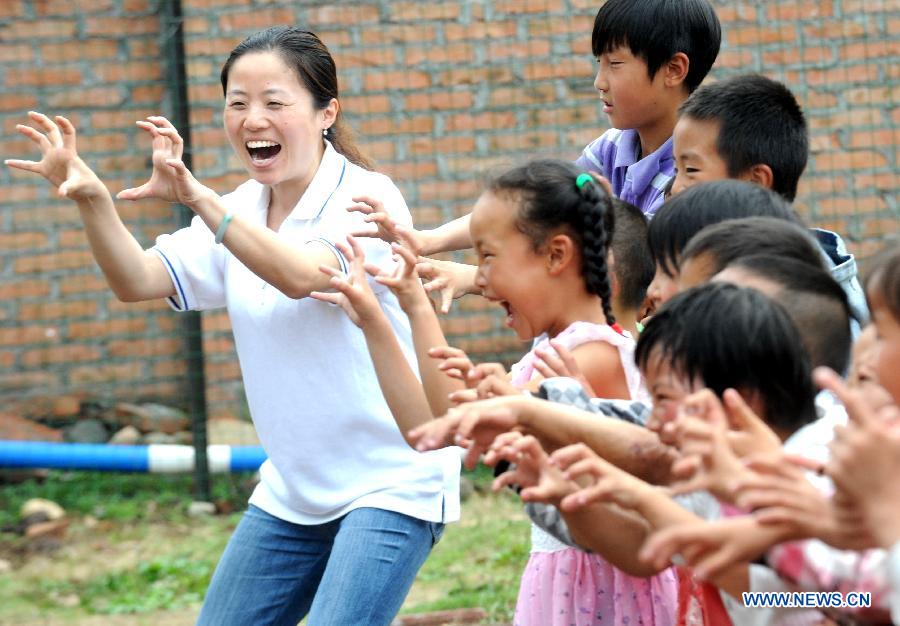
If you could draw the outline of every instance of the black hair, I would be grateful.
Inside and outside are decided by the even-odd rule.
[[[582,271],[588,292],[600,297],[607,321],[611,326],[615,321],[611,308],[611,290],[608,274],[607,255],[614,224],[612,198],[602,187],[590,180],[579,186],[575,183],[581,171],[570,163],[557,160],[536,160],[510,170],[488,182],[487,190],[495,194],[512,194],[519,204],[516,227],[530,239],[535,250],[539,250],[550,236],[562,230],[573,239],[581,252]]]
[[[865,287],[867,296],[872,293],[879,293],[883,302],[895,319],[900,320],[900,245],[895,239],[888,243],[889,247],[879,254],[873,261],[865,280]],[[871,309],[871,302],[868,303]]]
[[[824,255],[808,230],[798,224],[771,217],[750,217],[730,220],[705,227],[689,240],[682,252],[680,262],[682,266],[688,258],[705,255],[711,276],[717,273],[736,259],[747,256],[762,254],[790,258],[824,269]]]
[[[792,432],[816,418],[814,399],[816,391],[811,378],[811,366],[794,325],[783,308],[756,290],[723,283],[710,283],[678,294],[656,312],[640,335],[635,354],[636,363],[645,371],[651,358],[661,357],[674,369],[691,380],[701,383],[720,397],[727,388],[734,388],[743,394],[756,395],[765,407],[765,421],[772,427]]]
[[[649,76],[652,80],[660,68],[679,52],[683,53],[689,58],[689,67],[685,82],[688,92],[695,91],[711,68],[718,54],[721,41],[721,26],[713,8],[707,0],[607,0],[599,10],[595,18],[592,36],[592,50],[595,58],[622,46],[628,46],[632,54],[646,61]]]
[[[612,201],[615,225],[610,245],[614,258],[613,269],[619,288],[618,298],[622,306],[631,309],[638,309],[645,300],[647,289],[654,276],[655,269],[647,238],[648,224],[646,218],[638,207],[614,197]]]
[[[795,198],[799,180],[807,164],[809,149],[807,125],[801,108],[791,91],[782,83],[757,74],[737,76],[701,86],[679,108],[680,116],[702,121],[716,121],[720,126],[715,148],[726,165],[729,177],[737,177],[759,163],[768,165],[773,173],[772,189],[790,201]]]
[[[803,224],[790,205],[777,194],[756,184],[729,179],[710,182],[694,186],[676,195],[664,202],[650,223],[648,233],[649,245],[656,264],[669,275],[674,276],[678,271],[681,252],[694,235],[707,226],[728,220],[755,216],[775,218]]]
[[[794,258],[767,254],[758,254],[735,259],[727,265],[774,284],[775,292],[769,296],[785,308],[800,333],[813,367],[826,366],[837,372],[844,372],[849,364],[852,344],[852,336],[850,328],[851,310],[846,292],[824,267]]]
[[[311,31],[289,26],[276,26],[254,33],[245,39],[232,50],[221,71],[220,77],[223,93],[227,93],[227,84],[230,70],[234,63],[245,54],[257,52],[272,52],[278,54],[288,67],[293,69],[301,83],[312,95],[315,108],[319,110],[324,109],[332,99],[339,99],[338,83],[335,62],[326,45]],[[328,138],[336,150],[352,162],[366,169],[372,169],[371,163],[357,147],[343,121],[342,112],[339,108],[335,122],[328,130]]]

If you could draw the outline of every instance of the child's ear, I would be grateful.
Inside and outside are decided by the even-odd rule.
[[[665,72],[665,83],[667,86],[674,87],[683,85],[687,77],[690,63],[689,58],[684,52],[678,52],[670,58],[666,65],[662,68]]]
[[[613,252],[610,248],[607,255],[607,271],[609,279],[611,295],[611,298],[614,302],[619,297],[620,291],[620,287],[615,270],[615,257]]]
[[[768,189],[772,189],[774,182],[774,175],[770,166],[766,164],[755,164],[743,172],[738,178],[758,184]]]
[[[552,237],[546,245],[546,254],[547,270],[551,276],[558,276],[567,267],[572,263],[575,257],[576,250],[575,245],[572,239],[569,235],[559,234]]]

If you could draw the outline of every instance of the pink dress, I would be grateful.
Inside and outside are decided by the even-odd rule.
[[[569,547],[532,523],[532,545],[530,558],[523,573],[514,620],[514,626],[587,626],[600,625],[623,626],[670,626],[676,623],[678,588],[676,572],[671,568],[649,578],[632,577],[614,567],[598,555]],[[592,341],[605,341],[618,349],[632,399],[647,401],[647,393],[633,357],[635,342],[627,333],[617,333],[611,326],[576,321],[556,337],[568,350]],[[512,367],[512,383],[525,385],[533,377],[534,349]],[[550,347],[545,337],[535,347]]]

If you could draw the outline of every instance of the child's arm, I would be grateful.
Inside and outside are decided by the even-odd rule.
[[[477,266],[428,258],[420,257],[416,272],[425,280],[425,289],[427,293],[439,292],[441,296],[441,313],[445,314],[449,312],[453,300],[467,294],[480,294],[481,290],[475,285]]]
[[[451,377],[439,369],[436,361],[430,357],[429,351],[434,348],[447,348],[447,343],[436,314],[416,272],[416,256],[407,248],[394,242],[392,249],[401,259],[402,265],[393,276],[376,275],[375,280],[391,289],[397,296],[401,307],[410,320],[413,341],[420,374],[432,415],[444,415],[451,407],[448,395],[465,387],[462,382]]]
[[[444,252],[464,249],[472,247],[469,226],[470,214],[463,216],[432,230],[420,231],[397,224],[388,213],[384,211],[367,197],[356,197],[352,200],[357,203],[346,210],[366,214],[365,221],[376,225],[376,231],[360,231],[352,234],[361,237],[378,237],[389,243],[405,243],[418,255],[426,256]]]
[[[597,397],[609,399],[631,399],[630,393],[618,349],[614,346],[604,341],[592,341],[578,346],[571,351],[571,355],[580,371]]]
[[[113,292],[121,301],[140,301],[175,295],[175,287],[157,254],[145,251],[124,225],[115,208],[111,195],[103,183],[77,154],[75,127],[66,117],[56,116],[54,121],[41,113],[29,112],[29,118],[40,130],[24,125],[17,125],[17,130],[40,146],[42,157],[39,162],[11,159],[4,161],[9,167],[39,174],[57,188],[60,196],[73,200],[78,206],[92,252]]]
[[[365,259],[362,248],[352,237],[348,237],[349,247],[340,243],[336,244],[350,264],[350,274],[345,275],[331,267],[323,265],[320,270],[331,277],[331,286],[336,289],[336,293],[313,292],[310,297],[341,306],[353,322],[359,326],[363,331],[382,392],[404,438],[411,443],[406,433],[411,429],[432,419],[432,414],[423,389],[407,360],[391,325],[366,279]]]

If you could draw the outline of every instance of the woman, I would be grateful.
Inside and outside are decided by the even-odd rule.
[[[310,625],[388,624],[398,610],[418,570],[447,522],[458,518],[458,458],[451,452],[418,454],[405,443],[382,396],[363,335],[340,309],[307,297],[312,291],[329,289],[329,277],[318,270],[321,265],[346,270],[347,262],[334,244],[364,225],[359,213],[345,211],[352,203],[378,197],[400,222],[412,223],[401,193],[387,177],[373,172],[341,130],[335,62],[313,32],[278,26],[251,36],[234,49],[222,69],[225,132],[251,179],[223,198],[199,183],[181,162],[182,140],[167,119],[155,116],[136,123],[153,137],[153,173],[145,185],[119,193],[119,199],[159,198],[186,205],[197,214],[189,228],[158,237],[155,247],[145,251],[123,225],[103,184],[76,154],[74,129],[66,118],[29,114],[43,132],[24,125],[18,128],[42,147],[42,161],[6,161],[12,167],[42,174],[79,206],[94,255],[116,295],[126,302],[165,297],[176,311],[228,308],[251,414],[269,460],[260,468],[261,481],[216,570],[199,619],[200,624],[295,624],[308,613]],[[408,324],[392,294],[380,284],[372,284],[407,354],[413,354]],[[375,264],[389,262],[390,248],[375,238],[363,242],[366,256]]]

